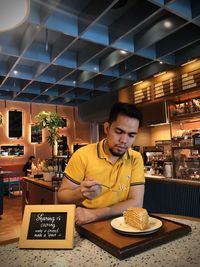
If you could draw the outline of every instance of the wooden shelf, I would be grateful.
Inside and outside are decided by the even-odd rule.
[[[191,119],[197,119],[199,120],[200,115],[200,111],[197,112],[190,113],[186,113],[173,116],[170,116],[170,120],[171,122],[176,121]]]
[[[179,149],[177,150],[186,149],[199,150],[200,148],[200,146],[187,146],[173,147],[172,145],[172,149],[174,149],[172,150]]]

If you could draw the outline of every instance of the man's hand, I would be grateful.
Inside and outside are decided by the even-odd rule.
[[[96,219],[95,211],[94,209],[90,209],[78,207],[76,209],[75,216],[75,220],[76,224],[80,225],[83,224],[89,223],[95,221],[96,221],[97,217]]]
[[[82,188],[80,188],[82,196],[86,199],[90,199],[89,200],[93,199],[98,196],[101,192],[102,189],[100,185],[96,183],[96,181],[94,179],[90,178],[89,179],[85,179],[81,184],[80,187]]]

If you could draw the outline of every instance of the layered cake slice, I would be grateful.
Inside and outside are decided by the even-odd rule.
[[[143,208],[128,208],[123,214],[125,223],[133,227],[138,229],[143,230],[147,229],[149,225],[149,216],[147,210]]]

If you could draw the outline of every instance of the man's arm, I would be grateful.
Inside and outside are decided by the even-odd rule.
[[[81,192],[80,187],[80,186],[72,182],[65,177],[63,179],[57,195],[58,199],[58,202],[62,204],[77,204],[81,203],[84,199],[84,198]]]
[[[84,201],[86,199],[92,199],[99,195],[101,192],[101,186],[96,183],[92,178],[87,178],[82,181],[80,185],[74,183],[65,177],[64,177],[62,181],[62,183],[57,194],[59,203],[67,204],[71,204],[72,203],[78,205]]]
[[[136,185],[130,187],[128,198],[127,200],[120,202],[108,207],[96,209],[77,208],[76,211],[76,223],[79,224],[83,224],[102,219],[121,215],[127,208],[132,207],[142,207],[143,205],[144,189],[144,185]]]

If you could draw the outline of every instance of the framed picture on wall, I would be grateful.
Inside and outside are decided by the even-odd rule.
[[[63,123],[62,128],[68,127],[67,126],[67,119],[63,117],[62,116]]]
[[[37,124],[31,124],[31,143],[42,143],[42,128]]]
[[[21,138],[22,136],[22,111],[13,110],[11,111],[12,110],[8,111],[8,134],[9,138]]]
[[[24,154],[24,146],[19,144],[15,144],[17,145],[4,145],[0,146],[0,156],[23,156]]]

